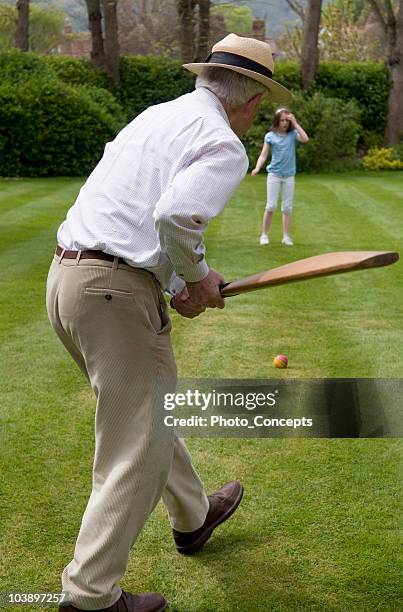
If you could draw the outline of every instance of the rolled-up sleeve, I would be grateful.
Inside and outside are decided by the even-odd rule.
[[[209,268],[205,259],[205,251],[203,236],[210,220],[217,216],[222,210],[247,172],[248,160],[242,143],[236,139],[221,139],[219,134],[187,157],[189,162],[179,170],[157,204],[154,216],[161,246],[173,264],[176,274],[188,282],[198,282],[207,276]]]

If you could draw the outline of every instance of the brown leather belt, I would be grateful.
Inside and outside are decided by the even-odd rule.
[[[80,255],[80,259],[99,259],[109,261],[114,261],[114,256],[103,252],[98,250],[83,250]],[[80,251],[65,250],[58,245],[55,252],[56,256],[61,256],[63,252],[63,258],[70,259],[76,259]],[[119,257],[118,259],[118,263],[128,265],[124,259]]]

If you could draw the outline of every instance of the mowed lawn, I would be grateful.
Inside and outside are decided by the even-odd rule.
[[[192,439],[188,441],[195,463],[210,493],[229,479],[240,478],[245,486],[245,497],[236,515],[216,532],[202,553],[190,558],[176,554],[164,508],[159,504],[134,547],[122,587],[131,591],[158,590],[168,598],[173,612],[232,612],[320,610],[338,611],[401,610],[402,602],[398,530],[401,525],[401,443],[398,439],[346,440],[306,439]],[[50,328],[45,309],[45,284],[58,226],[82,183],[80,179],[0,180],[0,415],[1,419],[0,560],[0,592],[59,592],[61,570],[70,561],[81,518],[90,490],[93,447],[94,400],[91,391]],[[192,322],[173,315],[173,336],[180,377],[248,378],[403,377],[403,300],[402,263],[390,267],[285,286],[228,299],[225,311],[211,310]],[[229,280],[312,255],[337,250],[403,250],[403,173],[298,176],[293,232],[294,248],[281,247],[280,213],[275,216],[270,246],[260,248],[258,241],[265,198],[265,175],[245,180],[222,215],[209,226],[207,237],[208,261]],[[272,360],[277,353],[289,355],[289,370],[274,370]],[[24,605],[23,611],[40,611],[40,607]]]

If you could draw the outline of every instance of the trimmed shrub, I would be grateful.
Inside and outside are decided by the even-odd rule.
[[[297,91],[302,89],[302,78],[300,64],[294,61],[281,61],[276,63],[275,68],[274,79],[282,85],[288,89]]]
[[[397,152],[395,152],[393,148],[381,147],[383,148],[371,148],[361,162],[365,170],[403,170],[403,162],[397,156]]]
[[[115,93],[114,85],[112,81],[105,72],[95,69],[91,64],[90,60],[85,58],[75,58],[64,56],[49,56],[41,55],[29,52],[24,52],[14,49],[6,52],[0,53],[0,81],[6,80],[10,80],[14,82],[23,82],[27,79],[36,75],[39,76],[52,75],[69,84],[92,86],[99,88],[103,88]]]
[[[50,71],[61,80],[69,84],[83,85],[106,89],[116,96],[116,89],[112,80],[106,73],[93,67],[90,60],[86,58],[76,58],[65,56],[44,56],[43,59]]]
[[[104,72],[94,69],[88,59],[57,56],[44,56],[14,50],[0,54],[0,102],[5,107],[0,109],[0,174],[40,176],[86,173],[96,161],[104,145],[126,121],[130,120],[149,106],[167,101],[193,90],[195,76],[183,69],[180,62],[164,57],[130,56],[121,58],[121,88],[117,93],[111,80]],[[354,63],[324,62],[319,67],[314,87],[309,96],[301,93],[301,72],[298,62],[277,62],[274,78],[295,93],[292,109],[310,136],[310,143],[298,147],[298,170],[341,169],[352,166],[357,140],[361,150],[381,146],[386,120],[386,108],[390,85],[387,70],[382,63]],[[58,170],[53,160],[41,161],[24,145],[22,135],[25,128],[34,151],[39,153],[38,144],[43,141],[43,129],[51,108],[53,114],[45,131],[50,133],[54,121],[56,150],[61,142],[70,152],[64,159],[60,150],[53,159],[62,162]],[[245,142],[251,161],[255,161],[261,149],[264,134],[268,129],[275,106],[263,102],[256,122],[248,132]],[[9,144],[15,141],[24,153],[19,155],[17,150],[3,154],[5,141]],[[66,135],[69,131],[69,120],[75,144],[71,149]],[[361,111],[361,127],[357,110],[357,103]],[[39,133],[37,141],[32,137],[35,130]],[[39,97],[36,102],[33,95],[34,90]],[[40,155],[47,155],[43,147]],[[75,146],[81,140],[86,144]],[[58,103],[56,91],[61,96]],[[53,150],[50,141],[48,147]]]
[[[295,114],[298,121],[307,133],[310,139],[307,144],[297,146],[297,171],[340,170],[355,167],[356,163],[355,156],[360,126],[359,122],[360,112],[355,102],[351,101],[347,102],[333,98],[328,98],[319,92],[310,97],[300,93],[295,95],[290,108]],[[250,129],[244,141],[251,164],[255,164],[263,145],[264,136],[270,129],[273,113],[278,106],[263,101],[254,126]]]
[[[401,142],[393,147],[393,157],[403,162],[403,141],[401,141]]]
[[[119,105],[110,93],[104,90],[75,85],[68,85],[51,76],[36,75],[23,82],[2,81],[0,85],[0,176],[81,176],[89,173],[102,155],[105,143],[113,138],[126,121]]]
[[[307,144],[297,146],[297,163],[300,171],[310,171],[321,170],[334,171],[348,169],[356,166],[356,150],[360,129],[360,110],[357,104],[352,100],[346,101],[331,97],[326,97],[321,93],[316,93],[311,98],[301,94],[297,95],[293,104],[297,116],[310,138]]]
[[[15,50],[0,53],[0,84],[7,80],[17,83],[23,83],[32,76],[45,76],[50,73],[43,56],[33,53],[23,52]]]
[[[180,62],[167,58],[148,56],[129,56],[121,58],[121,92],[120,97],[122,105],[130,120],[150,106],[171,100],[185,93],[192,91],[194,87],[194,79],[191,73],[182,68]]]
[[[324,62],[319,65],[314,86],[314,89],[321,92],[327,96],[341,99],[347,101],[354,99],[361,109],[362,139],[364,146],[371,144],[372,133],[383,137],[386,125],[387,103],[390,87],[390,82],[388,72],[384,64],[380,62]]]

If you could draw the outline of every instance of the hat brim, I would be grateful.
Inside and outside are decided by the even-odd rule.
[[[199,75],[204,67],[220,67],[228,69],[244,75],[263,84],[268,90],[268,95],[270,100],[276,102],[287,103],[292,100],[292,95],[290,91],[275,81],[258,73],[251,70],[236,66],[232,66],[227,64],[211,63],[192,63],[188,64],[183,64],[183,67],[193,73]]]

